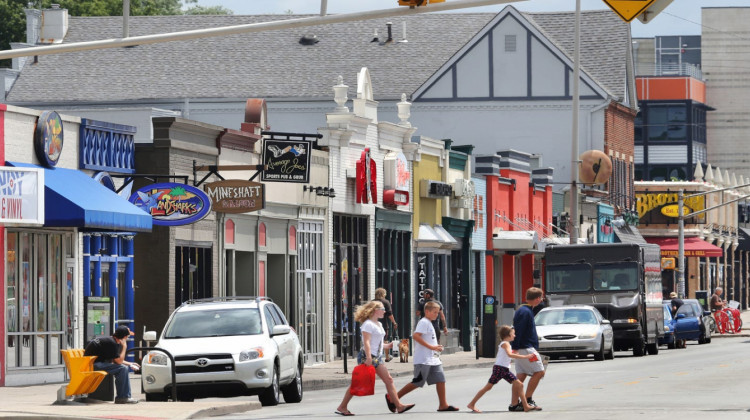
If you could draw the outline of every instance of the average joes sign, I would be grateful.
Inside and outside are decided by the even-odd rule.
[[[206,194],[211,198],[212,204],[212,209],[217,212],[230,213],[245,213],[260,210],[265,208],[265,185],[261,183],[241,180],[225,180],[206,184],[205,189]]]

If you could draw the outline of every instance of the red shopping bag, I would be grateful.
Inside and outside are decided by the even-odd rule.
[[[376,370],[374,366],[369,366],[363,363],[355,367],[352,372],[352,380],[350,388],[350,393],[355,396],[363,396],[374,395]]]

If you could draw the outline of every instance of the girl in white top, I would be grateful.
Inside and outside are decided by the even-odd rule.
[[[475,407],[479,399],[497,383],[502,378],[512,385],[512,396],[511,403],[508,408],[509,411],[524,411],[541,410],[541,407],[529,405],[523,391],[523,383],[517,379],[515,375],[509,370],[511,359],[531,359],[535,354],[521,355],[512,352],[510,343],[515,339],[515,332],[513,327],[506,325],[500,326],[500,333],[501,343],[498,347],[498,352],[492,374],[487,384],[481,389],[478,392],[474,398],[467,406],[472,412],[478,413],[482,412]]]
[[[398,397],[393,380],[382,360],[383,350],[392,348],[393,343],[384,344],[385,331],[377,320],[384,316],[385,308],[381,301],[371,301],[357,308],[354,315],[355,321],[360,323],[361,327],[363,347],[360,351],[357,358],[359,364],[364,363],[369,366],[374,366],[377,374],[385,385],[391,402],[395,403],[398,414],[413,409],[414,404],[406,405],[402,404]],[[347,387],[343,400],[334,413],[344,416],[350,416],[355,415],[348,410],[348,404],[352,397],[352,395]]]

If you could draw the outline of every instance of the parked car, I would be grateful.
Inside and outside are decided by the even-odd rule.
[[[576,356],[585,357],[592,353],[595,360],[614,359],[613,331],[609,321],[603,318],[599,311],[592,306],[584,305],[567,305],[565,306],[543,308],[535,317],[535,321],[539,340],[539,352],[552,357],[565,356],[569,357]]]
[[[665,332],[663,336],[659,340],[659,345],[666,345],[670,349],[674,349],[676,345],[674,330],[675,330],[676,320],[672,317],[671,310],[671,304],[666,302],[663,304],[664,320],[664,328]]]
[[[699,321],[699,329],[700,333],[696,339],[699,344],[707,344],[711,342],[711,329],[710,324],[713,319],[710,311],[704,309],[697,299],[683,299],[684,304],[677,312],[676,316],[679,316],[684,306],[689,305],[690,310],[684,309],[686,317],[695,316]]]
[[[176,309],[169,318],[156,346],[167,350],[175,359],[178,400],[189,401],[199,397],[224,397],[244,395],[258,395],[263,406],[278,405],[281,392],[286,402],[293,403],[300,402],[303,396],[302,375],[304,366],[301,346],[297,334],[289,325],[280,308],[269,299],[262,297],[226,297],[188,301]],[[171,362],[164,352],[150,351],[142,361],[142,385],[147,401],[165,401],[171,394]],[[144,339],[155,339],[156,332],[146,332]]]

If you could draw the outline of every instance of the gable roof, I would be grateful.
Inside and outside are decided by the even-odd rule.
[[[346,85],[356,86],[355,74],[363,67],[369,67],[377,100],[399,100],[402,92],[411,95],[435,72],[495,17],[496,13],[430,13],[392,19],[394,42],[383,45],[371,41],[376,28],[381,41],[387,38],[385,22],[381,20],[348,22],[310,27],[119,48],[40,56],[38,63],[25,65],[7,98],[7,102],[17,104],[60,102],[88,103],[191,98],[239,98],[255,97],[286,99],[332,99],[332,89],[338,75],[343,75]],[[582,68],[614,96],[625,97],[626,50],[630,47],[629,27],[610,11],[582,11]],[[198,15],[194,16],[130,16],[130,35],[134,36],[254,23],[306,16],[296,15],[213,16]],[[118,38],[121,34],[121,17],[70,17],[66,43]],[[522,13],[566,53],[571,50],[573,12],[565,13]],[[297,43],[303,34],[315,34],[321,42],[309,47]],[[400,43],[403,22],[406,22],[408,43]],[[356,93],[350,87],[350,97]]]

